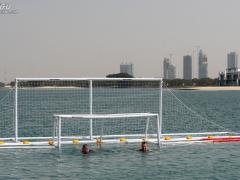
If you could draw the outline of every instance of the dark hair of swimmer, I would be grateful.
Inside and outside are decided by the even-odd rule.
[[[148,143],[145,141],[141,143],[141,147],[140,151],[145,152],[149,151]]]

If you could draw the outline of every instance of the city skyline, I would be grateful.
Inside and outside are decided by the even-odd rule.
[[[112,1],[108,0],[98,1],[71,1],[71,3],[61,0],[54,0],[50,1],[44,0],[35,2],[11,0],[7,2],[13,9],[17,9],[17,14],[0,15],[1,25],[0,32],[1,36],[0,53],[0,81],[10,81],[17,77],[103,77],[110,73],[119,72],[119,64],[123,61],[133,62],[134,66],[134,76],[139,77],[163,77],[163,58],[173,54],[171,59],[177,68],[176,77],[183,78],[182,57],[186,54],[193,56],[193,77],[198,77],[196,57],[198,51],[201,47],[208,58],[208,67],[209,77],[214,78],[218,77],[218,73],[226,69],[226,53],[233,52],[240,53],[240,42],[237,38],[240,30],[240,23],[238,23],[240,1],[236,0],[201,0],[201,4],[190,0],[151,0],[147,1],[141,0],[132,0]]]
[[[195,78],[202,79],[198,76],[200,75],[199,68],[200,70],[199,63],[199,58],[203,57],[208,64],[207,54],[203,54],[202,49],[200,49],[196,57],[195,58],[196,60],[195,65],[196,63],[195,69],[196,73],[195,77],[193,74],[194,68],[194,60],[192,56],[191,55],[187,55],[183,56],[182,64],[182,72],[183,74],[179,76],[176,75],[179,70],[181,68],[176,66],[174,62],[172,60],[172,54],[168,54],[171,56],[168,58],[165,57],[162,59],[167,60],[168,60],[171,67],[170,68],[170,78],[165,78],[166,75],[164,73],[164,65],[163,66],[161,71],[163,75],[161,77],[165,79],[190,79],[188,78],[184,78],[184,72],[185,74],[184,67],[184,59],[185,57],[189,57],[191,58],[191,72],[187,73],[188,75],[186,76],[189,76],[189,73],[193,75],[190,76],[192,77],[191,79]],[[221,69],[215,77],[208,77],[211,78],[218,78],[220,72],[221,73],[222,72],[230,66],[229,64],[234,64],[234,68],[239,68],[237,67],[238,63],[238,55],[236,52],[232,51],[228,52],[230,53],[227,53],[226,63],[226,67],[223,69]],[[106,72],[104,76],[102,77],[104,77],[110,73],[119,73],[117,72],[123,73],[127,73],[133,76],[134,76],[134,72],[133,68],[134,64],[133,63],[121,62],[119,67],[120,67],[118,71],[114,72]],[[2,76],[3,81],[2,79],[0,82],[5,82],[9,83],[11,81],[6,80],[5,74],[4,76]],[[208,75],[208,70],[206,71],[207,75]],[[190,68],[190,67],[188,67],[188,71]],[[1,73],[5,73],[7,72],[3,72]],[[142,76],[137,76],[140,77]],[[164,61],[163,62],[163,63],[164,64]]]

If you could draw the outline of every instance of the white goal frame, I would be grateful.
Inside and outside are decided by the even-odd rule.
[[[62,121],[74,118],[75,121],[79,121],[83,119],[87,119],[90,121],[93,119],[100,119],[98,120],[105,119],[125,118],[131,118],[144,117],[146,118],[146,122],[145,131],[144,137],[147,138],[147,135],[149,120],[150,117],[155,117],[157,126],[156,130],[158,146],[160,147],[160,135],[161,137],[160,131],[160,127],[159,114],[151,113],[127,113],[123,114],[78,114],[62,114],[54,115],[53,132],[53,138],[52,136],[53,144],[57,136],[57,144],[58,148],[61,148],[62,138],[61,133],[62,125]],[[123,136],[122,137],[128,136],[129,135],[123,134],[119,136]],[[110,137],[115,137],[117,136],[111,135],[107,136]],[[91,134],[90,136],[89,134],[90,140],[92,140]],[[143,136],[141,135],[133,135],[136,136]],[[131,121],[129,119],[125,121]]]
[[[22,81],[88,81],[89,83],[89,116],[93,115],[93,81],[154,81],[159,82],[159,110],[158,115],[159,133],[161,137],[162,135],[162,103],[163,83],[162,78],[16,78],[15,80],[15,84],[14,113],[14,127],[15,133],[14,131],[15,137],[14,138],[15,142],[17,142],[21,139],[48,139],[52,137],[19,137],[18,126],[18,118],[19,120],[18,113],[18,96],[19,82]],[[92,124],[92,119],[91,117],[89,121],[90,127],[90,131],[89,136],[90,134],[90,139],[93,139]]]

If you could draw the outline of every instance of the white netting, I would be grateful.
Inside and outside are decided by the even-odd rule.
[[[14,127],[15,127],[13,119],[14,119],[14,93],[13,89],[5,88],[1,88],[0,91],[0,136],[1,138],[5,138],[14,137],[14,131],[15,131]]]
[[[159,113],[159,109],[160,81],[151,81],[145,80],[133,81],[93,81],[93,113],[97,114],[102,113],[106,114],[109,113],[149,113],[147,112],[155,113]]]
[[[148,117],[150,118],[142,117],[128,117],[110,118],[96,119],[92,119],[92,128],[93,136],[98,137],[107,138],[107,136],[130,135],[133,137],[135,135],[139,137],[139,135],[142,135],[142,137],[145,137],[145,133],[147,133],[147,137],[152,134],[157,134],[157,118],[156,116],[154,117]],[[90,120],[88,119],[70,118],[62,118],[62,136],[71,136],[84,137],[89,138],[90,132]]]
[[[52,136],[53,124],[53,114],[86,114],[90,113],[90,99],[92,99],[92,113],[95,114],[134,113],[159,113],[160,109],[160,79],[140,79],[136,80],[130,79],[126,80],[106,79],[99,80],[99,79],[92,80],[92,92],[89,79],[77,79],[71,80],[18,80],[18,96],[17,100],[18,106],[18,137],[47,137]],[[214,122],[208,120],[206,116],[201,115],[189,107],[189,103],[185,103],[183,96],[189,93],[186,91],[177,91],[167,88],[163,88],[163,133],[185,133],[215,131],[230,131]],[[12,88],[4,88],[0,90],[0,138],[7,137],[14,137],[15,133],[14,102],[15,92]],[[128,121],[120,119],[116,125],[106,120],[99,121],[93,119],[93,135],[99,134],[100,131],[105,132],[101,134],[118,134],[125,122],[131,123],[124,128],[127,134],[129,127],[133,133],[136,129],[141,129],[134,121]],[[65,136],[84,134],[89,135],[89,124],[86,119],[86,125],[78,126],[73,124],[79,122],[74,122],[64,126],[66,130]],[[189,96],[187,100],[193,103],[198,103]],[[141,117],[138,121],[136,117],[136,123],[141,122]]]
[[[224,132],[228,131],[231,132],[231,130],[227,129],[213,121],[208,119],[209,118],[205,117],[198,112],[194,110],[193,111],[193,107],[188,106],[181,98],[191,92],[187,91],[179,90],[177,90],[166,88],[164,88],[163,95],[163,133],[189,133],[212,132]],[[191,102],[198,103],[198,101],[191,100],[191,96],[187,96],[187,99],[188,103]],[[192,103],[191,106],[193,106]],[[202,99],[197,99],[200,100]]]
[[[39,137],[50,136],[52,131],[52,118],[53,114],[60,113],[89,113],[89,81],[59,81],[53,80],[51,81],[18,81],[18,121],[19,137]]]
[[[18,82],[18,121],[19,137],[43,137],[52,135],[52,118],[53,114],[83,114],[90,113],[90,80],[46,80],[42,81],[30,80],[26,81],[20,80]],[[115,113],[135,113],[144,112],[159,113],[159,106],[160,80],[111,80],[107,79],[105,80],[92,80],[92,113],[98,114]],[[74,127],[71,123],[65,127],[72,130],[74,135],[75,133],[80,131]],[[85,131],[89,132],[88,126],[81,126],[81,132]],[[104,131],[107,132],[107,128],[106,124]],[[123,124],[119,119],[119,125]],[[103,120],[101,123],[107,124]],[[98,123],[94,121],[93,125]],[[132,125],[131,128],[135,129]],[[100,131],[96,129],[96,132]]]

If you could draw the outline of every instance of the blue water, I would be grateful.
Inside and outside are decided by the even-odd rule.
[[[103,144],[101,149],[92,144],[90,148],[96,151],[92,154],[86,155],[81,155],[81,148],[79,145],[75,146],[71,145],[63,147],[61,153],[56,149],[12,149],[8,150],[0,149],[1,166],[0,167],[0,179],[98,179],[232,179],[240,179],[240,143],[219,143],[214,144],[175,145],[163,145],[159,152],[155,145],[150,146],[151,151],[147,153],[138,152],[139,144],[127,144],[109,145]],[[239,131],[240,125],[239,116],[240,118],[240,91],[177,91],[176,94],[195,111],[230,130]]]

